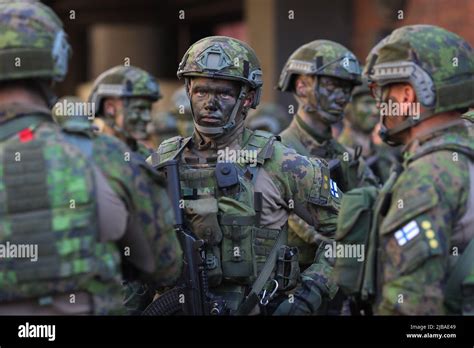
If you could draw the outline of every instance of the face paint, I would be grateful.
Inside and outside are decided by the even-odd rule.
[[[331,123],[337,123],[343,116],[345,107],[350,100],[353,87],[351,82],[336,78],[324,76],[322,76],[317,79],[317,83],[315,85],[314,93],[317,99],[316,111],[328,122]]]
[[[379,120],[379,115],[375,100],[371,96],[366,94],[367,95],[359,95],[354,98],[353,102],[354,110],[354,114],[356,119],[357,125],[363,132],[371,132]]]
[[[191,100],[194,122],[203,127],[222,127],[228,122],[237,99],[240,89],[237,83],[231,81],[214,79],[198,78],[193,80],[191,87]],[[241,122],[240,118],[236,118],[235,122]]]
[[[151,120],[151,115],[152,101],[146,99],[140,98],[134,98],[127,100],[124,104],[124,113],[125,117],[124,128],[133,138],[137,140],[141,140],[146,139],[148,135],[147,131],[147,127]]]

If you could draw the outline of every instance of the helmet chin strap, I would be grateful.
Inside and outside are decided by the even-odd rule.
[[[431,110],[426,110],[419,115],[416,119],[412,116],[408,116],[407,120],[404,121],[396,126],[392,128],[387,128],[384,123],[382,118],[381,121],[381,126],[379,131],[379,135],[382,140],[386,143],[391,146],[396,146],[401,144],[401,142],[393,140],[394,136],[418,124],[422,121],[434,115],[434,112]]]
[[[242,106],[248,90],[247,86],[243,85],[240,89],[239,95],[234,106],[228,121],[224,126],[210,127],[201,126],[197,123],[193,108],[191,102],[191,109],[193,117],[194,127],[201,133],[207,135],[219,135],[227,133],[231,131],[235,126],[235,119]]]

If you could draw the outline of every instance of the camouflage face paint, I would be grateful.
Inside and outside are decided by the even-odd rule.
[[[191,87],[191,101],[195,122],[202,126],[213,127],[224,126],[229,119],[238,96],[239,92],[239,86],[235,83],[230,81],[204,78],[198,78],[192,80]]]
[[[314,86],[314,92],[313,92],[317,99],[317,104],[316,109],[325,119],[331,123],[334,123],[340,120],[343,116],[344,109],[350,100],[353,87],[351,82],[332,77],[323,76],[318,78]]]
[[[365,132],[370,132],[374,128],[377,123],[379,119],[379,114],[377,109],[375,100],[369,95],[362,95],[356,97],[353,102],[354,109],[354,113],[358,127]]]
[[[151,113],[152,101],[146,99],[140,98],[135,98],[129,99],[124,103],[124,108],[123,112],[125,117],[124,128],[134,139],[141,140],[147,138],[147,126],[151,121]]]

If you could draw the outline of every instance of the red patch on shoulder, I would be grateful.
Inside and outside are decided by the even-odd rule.
[[[20,142],[28,142],[34,139],[34,134],[30,128],[26,128],[22,130],[18,133],[18,134]]]

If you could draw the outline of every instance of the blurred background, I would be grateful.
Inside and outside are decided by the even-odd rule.
[[[226,35],[248,42],[255,50],[261,61],[264,75],[263,102],[279,104],[285,108],[294,103],[291,95],[280,93],[274,89],[281,70],[289,55],[302,44],[317,39],[329,39],[339,42],[353,51],[362,63],[372,46],[395,28],[409,24],[436,24],[461,35],[473,46],[474,40],[474,0],[235,0],[99,0],[42,0],[53,8],[63,21],[73,49],[68,76],[57,88],[58,95],[77,95],[83,99],[87,98],[92,82],[101,72],[115,65],[128,63],[147,70],[156,76],[161,86],[164,98],[154,106],[155,112],[169,109],[172,94],[182,83],[176,79],[177,66],[188,46],[201,38],[212,35]]]

